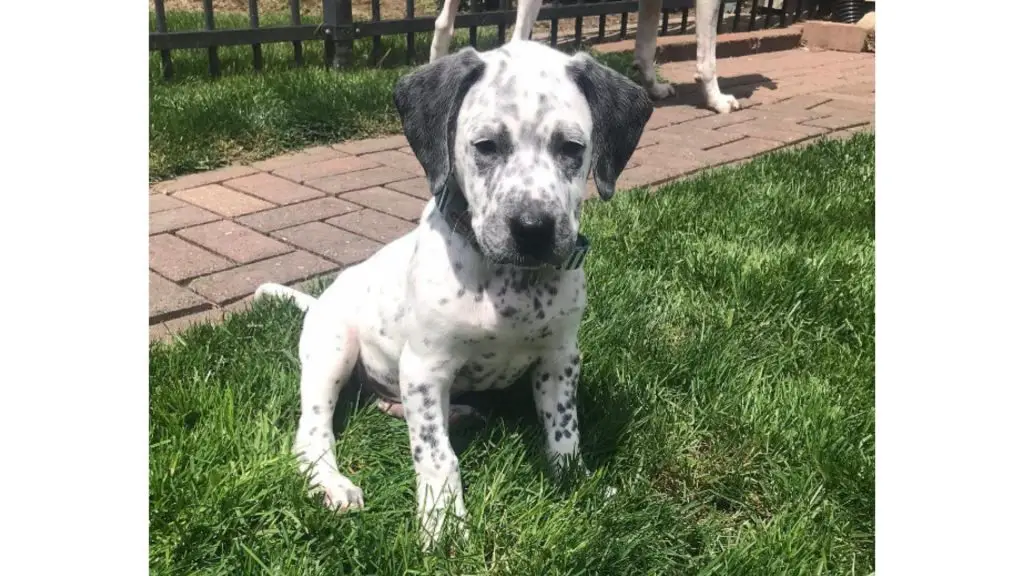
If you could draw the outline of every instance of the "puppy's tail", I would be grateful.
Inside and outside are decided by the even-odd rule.
[[[284,299],[290,299],[294,305],[304,312],[308,310],[311,305],[316,302],[316,298],[289,287],[283,285],[271,283],[266,283],[259,286],[254,295],[254,299],[259,299],[265,297],[276,297]]]

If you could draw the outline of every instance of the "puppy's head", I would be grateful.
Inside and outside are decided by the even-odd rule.
[[[482,54],[469,47],[422,67],[398,80],[394,98],[410,145],[425,170],[433,195],[440,196],[451,179],[465,196],[469,223],[483,254],[493,262],[525,266],[556,265],[567,259],[575,244],[587,177],[592,171],[602,200],[613,196],[616,180],[631,156],[653,109],[646,92],[623,76],[602,65],[583,52],[571,57],[539,43],[515,41],[503,47]]]

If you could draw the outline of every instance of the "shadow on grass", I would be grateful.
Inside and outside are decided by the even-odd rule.
[[[468,418],[452,425],[449,434],[453,450],[459,456],[474,440],[482,439],[488,444],[497,443],[511,433],[528,439],[529,462],[534,472],[550,472],[543,437],[543,424],[538,420],[529,383],[530,377],[529,372],[506,389],[464,393],[452,399],[452,403],[473,406],[484,418]],[[581,448],[586,465],[592,470],[603,467],[614,459],[632,419],[632,400],[629,394],[616,392],[614,386],[599,382],[587,382],[585,366],[579,400],[581,420],[600,421],[602,426],[586,430]],[[336,436],[344,434],[350,420],[355,413],[374,406],[378,398],[365,387],[356,375],[342,388],[332,422]],[[570,489],[571,484],[563,484],[564,489]]]

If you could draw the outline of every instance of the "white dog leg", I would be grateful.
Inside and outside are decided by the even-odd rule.
[[[446,0],[435,21],[435,30],[431,45],[430,58],[431,62],[448,54],[451,39],[453,35],[458,6],[457,0]]]
[[[545,431],[547,453],[552,466],[556,472],[570,465],[582,466],[579,449],[580,434],[577,407],[577,391],[580,372],[580,356],[574,340],[572,343],[551,351],[542,358],[534,370],[532,376],[534,402]]]
[[[300,341],[301,377],[300,386],[301,412],[294,449],[303,469],[309,472],[312,492],[322,492],[326,506],[339,511],[362,508],[364,504],[362,490],[339,471],[334,453],[333,416],[340,390],[351,374],[358,357],[359,348],[355,330],[346,328],[333,318],[329,321],[322,319],[315,312],[306,316]]]
[[[529,40],[538,15],[543,0],[519,0],[517,7],[517,15],[514,29],[511,40]]]
[[[643,85],[652,99],[657,100],[673,96],[676,90],[670,84],[658,82],[654,62],[656,50],[657,33],[661,14],[662,0],[640,0],[634,58],[634,67],[641,73]]]
[[[401,396],[410,437],[410,444],[417,481],[417,497],[423,549],[431,549],[441,535],[449,511],[461,520],[466,514],[458,459],[450,443],[448,432],[449,393],[459,366],[450,355],[443,353],[423,355],[407,343],[402,351],[399,363]],[[465,536],[465,524],[460,523],[460,533]]]
[[[696,11],[697,71],[695,75],[695,81],[701,85],[707,105],[718,113],[726,114],[741,107],[735,97],[720,92],[716,70],[716,54],[717,20],[720,7],[718,0],[697,0]]]

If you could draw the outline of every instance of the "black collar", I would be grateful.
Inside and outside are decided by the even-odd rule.
[[[448,177],[445,187],[436,199],[437,208],[446,222],[454,231],[462,236],[478,250],[479,248],[468,218],[468,203],[456,181],[453,173]],[[583,235],[579,234],[576,239],[575,247],[569,257],[557,268],[561,270],[572,270],[579,269],[582,265],[590,246],[589,240]]]

